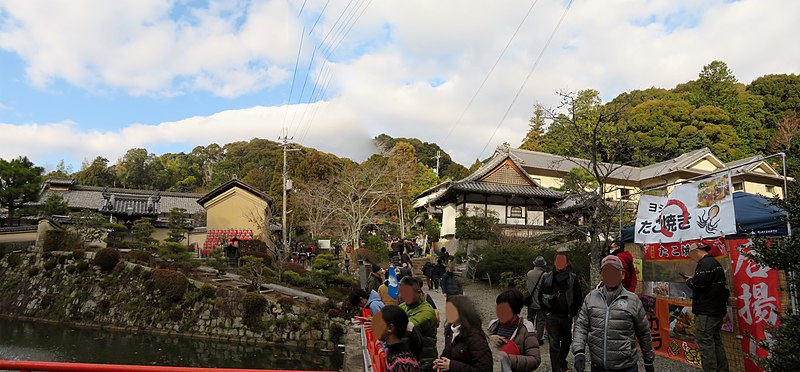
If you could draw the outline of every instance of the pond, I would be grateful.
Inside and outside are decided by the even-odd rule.
[[[327,370],[339,370],[344,362],[342,353],[268,345],[245,345],[141,333],[129,333],[92,329],[74,328],[62,325],[55,325],[4,319],[0,319],[0,359],[94,363],[226,368]]]

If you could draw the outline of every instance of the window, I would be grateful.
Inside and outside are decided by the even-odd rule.
[[[743,184],[742,182],[738,182],[733,184],[734,191],[743,191],[744,189]]]
[[[766,189],[767,193],[774,194],[776,194],[775,190],[775,186],[771,185],[766,185]]]
[[[524,218],[523,210],[520,206],[515,206],[510,208],[509,214],[508,218]]]
[[[632,189],[622,188],[620,190],[620,198],[624,200],[626,200],[630,198],[630,194],[632,193]]]

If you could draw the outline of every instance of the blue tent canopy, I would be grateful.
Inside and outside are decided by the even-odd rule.
[[[786,223],[783,219],[788,215],[783,209],[775,205],[771,205],[772,201],[762,196],[743,192],[735,192],[733,196],[734,208],[737,227],[737,235],[780,236],[786,236],[788,232]],[[620,239],[626,243],[634,242],[635,228],[632,226],[623,228],[620,234]]]

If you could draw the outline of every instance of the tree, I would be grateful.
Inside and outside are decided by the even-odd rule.
[[[785,371],[794,370],[800,363],[800,314],[796,309],[792,311],[786,311],[780,318],[780,326],[768,330],[772,337],[766,340],[761,341],[759,346],[769,351],[769,357],[756,361],[767,371]],[[755,242],[753,251],[748,256],[754,261],[777,270],[782,270],[788,273],[800,273],[800,235],[796,234],[775,240],[770,244],[764,239],[760,239]],[[792,185],[789,195],[785,200],[776,199],[774,202],[786,210],[788,214],[788,221],[793,228],[800,226],[800,191],[796,185]],[[800,286],[800,277],[796,275],[786,275],[789,293],[796,294]]]
[[[388,200],[395,200],[396,194],[392,194],[395,188],[388,184],[390,174],[385,166],[381,166],[380,160],[371,158],[372,162],[368,159],[360,166],[347,166],[332,183],[333,192],[326,196],[319,202],[326,203],[335,211],[335,215],[342,225],[347,238],[357,247],[361,231],[366,226],[374,221],[380,204]]]
[[[533,117],[529,121],[529,130],[523,142],[520,146],[520,149],[532,151],[542,151],[543,147],[541,141],[541,137],[544,132],[544,126],[545,122],[544,113],[545,115],[544,109],[540,104],[536,104]]]
[[[117,171],[120,181],[124,187],[138,189],[164,189],[166,185],[164,167],[155,155],[149,153],[145,148],[135,148],[127,151],[123,157],[119,160],[117,167]]]
[[[643,165],[659,162],[674,158],[687,151],[694,150],[680,136],[681,131],[689,122],[693,107],[685,100],[676,100],[652,99],[643,102],[628,110],[625,116],[624,125],[632,137],[633,143],[637,144],[637,150],[635,155],[626,160],[640,160]]]
[[[179,243],[185,239],[186,239],[186,234],[191,225],[189,216],[184,208],[172,208],[168,215],[168,228],[170,231],[167,241]]]
[[[79,184],[89,186],[107,187],[116,185],[116,174],[108,167],[108,159],[98,156],[90,164],[84,163],[82,169],[74,175],[75,181]]]
[[[593,178],[597,185],[598,193],[588,194],[585,202],[587,211],[582,225],[567,225],[569,234],[578,233],[589,239],[591,248],[591,283],[599,282],[599,264],[610,241],[601,242],[600,237],[608,238],[618,225],[617,206],[612,205],[605,195],[616,193],[616,188],[608,182],[612,175],[618,178],[624,176],[616,173],[624,164],[623,158],[631,151],[628,134],[620,126],[625,105],[613,102],[603,105],[598,92],[593,90],[585,90],[578,92],[559,92],[561,103],[556,110],[548,110],[546,115],[552,122],[548,131],[545,135],[545,146],[550,148],[556,153],[564,156],[563,161],[572,162],[576,167],[581,168]],[[575,157],[585,159],[577,161]]]
[[[264,259],[252,256],[244,256],[241,260],[245,263],[239,268],[239,272],[248,283],[251,286],[257,291],[260,289],[261,285],[264,281],[268,268],[264,263]]]
[[[72,165],[66,165],[64,159],[60,160],[55,169],[49,172],[45,175],[45,179],[56,178],[68,178],[72,172]]]
[[[36,166],[26,157],[21,157],[8,161],[0,158],[0,207],[7,208],[7,216],[5,221],[5,225],[11,225],[16,217],[15,213],[23,204],[38,200],[40,188],[41,190],[43,168]]]
[[[152,237],[152,235],[155,231],[150,218],[140,218],[134,222],[131,228],[131,235],[136,242],[141,245],[143,249],[151,248],[155,241]]]
[[[727,64],[721,61],[715,60],[703,68],[699,75],[698,85],[702,92],[705,104],[708,104],[723,108],[735,102],[737,94],[737,80],[730,69],[728,68]]]
[[[104,225],[107,223],[105,217],[100,213],[87,209],[83,209],[70,215],[70,220],[74,228],[85,244],[101,240],[106,232]]]
[[[597,190],[599,185],[595,178],[587,169],[578,167],[570,170],[563,178],[563,183],[559,190],[571,194],[579,194]]]
[[[331,199],[331,194],[333,191],[328,184],[321,181],[312,181],[302,187],[296,195],[296,202],[297,209],[296,213],[304,219],[312,240],[319,238],[325,231],[330,229],[335,215],[336,209],[322,201]]]
[[[388,170],[392,179],[388,186],[394,189],[389,192],[397,196],[397,208],[390,208],[397,212],[399,217],[401,231],[400,236],[405,237],[409,224],[405,222],[410,220],[409,216],[414,216],[409,212],[411,201],[416,196],[414,188],[417,172],[417,162],[415,150],[413,146],[406,142],[397,142],[391,151],[387,162]]]
[[[41,208],[41,213],[46,216],[61,215],[65,215],[69,214],[70,210],[68,203],[64,199],[60,194],[56,193],[51,193],[45,200]]]

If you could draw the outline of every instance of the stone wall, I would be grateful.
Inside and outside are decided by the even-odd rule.
[[[244,293],[236,288],[225,288],[186,281],[185,293],[176,295],[161,288],[153,281],[154,269],[122,261],[112,271],[103,272],[87,258],[67,252],[54,252],[41,254],[24,253],[6,254],[0,261],[0,316],[13,317],[129,331],[155,332],[245,343],[276,343],[333,350],[340,341],[347,325],[335,305],[308,304],[290,297],[268,294],[265,305],[256,312],[245,313],[243,303]]]

